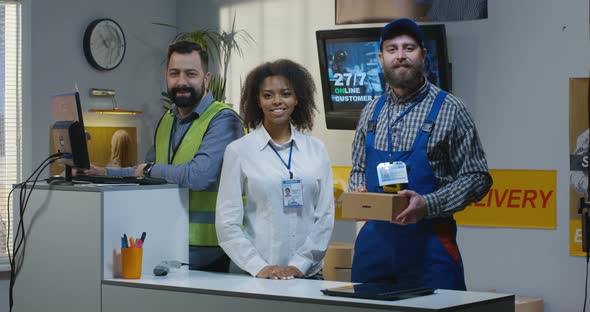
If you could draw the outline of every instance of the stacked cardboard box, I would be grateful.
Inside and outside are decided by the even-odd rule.
[[[543,312],[544,308],[543,309],[544,303],[543,299],[539,298],[520,297],[515,295],[515,312]],[[481,291],[485,292],[496,292],[496,289],[487,289]]]
[[[543,312],[543,299],[539,298],[534,298],[522,297],[516,296],[515,301],[515,312]]]
[[[325,280],[338,281],[350,282],[353,253],[354,253],[354,243],[350,242],[331,242],[328,247],[324,260],[323,271],[323,276]]]

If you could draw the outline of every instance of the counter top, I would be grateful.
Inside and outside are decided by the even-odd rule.
[[[170,189],[179,188],[178,184],[168,184],[150,185],[128,184],[97,184],[89,183],[69,185],[50,185],[44,181],[40,181],[35,184],[35,189],[44,190],[72,191],[81,192],[95,192],[118,191],[140,190],[155,189]],[[27,186],[28,187],[32,186],[32,183],[28,183]]]
[[[103,279],[103,285],[108,285],[193,293],[283,301],[353,306],[378,309],[389,309],[394,307],[398,310],[407,311],[423,310],[442,311],[448,308],[483,306],[487,303],[495,302],[499,300],[515,300],[513,295],[493,293],[445,290],[440,289],[431,295],[396,301],[387,301],[338,297],[323,295],[320,290],[327,288],[349,285],[352,283],[301,279],[285,280],[274,280],[254,278],[250,276],[221,273],[216,273],[197,271],[177,270],[171,272],[166,276],[143,275],[141,279],[134,280],[118,279]]]

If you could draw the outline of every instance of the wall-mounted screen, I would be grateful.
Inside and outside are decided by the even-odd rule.
[[[322,88],[327,128],[332,129],[355,129],[362,108],[372,99],[381,95],[387,87],[380,64],[378,60],[380,28],[364,28],[360,29],[325,30],[316,32],[316,36],[319,56]],[[444,25],[421,25],[424,35],[424,44],[427,51],[427,55],[424,63],[426,79],[445,90],[450,91],[451,84],[449,64],[447,56],[446,37]]]

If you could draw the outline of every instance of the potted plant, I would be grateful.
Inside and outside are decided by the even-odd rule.
[[[224,31],[220,32],[211,29],[195,30],[190,32],[180,33],[175,37],[174,41],[186,40],[195,42],[201,45],[208,53],[213,63],[219,64],[222,70],[223,74],[213,74],[208,87],[216,101],[225,101],[225,94],[229,62],[234,52],[241,56],[244,54],[240,44],[245,43],[254,43],[253,38],[244,30],[236,30],[235,19],[234,15],[231,28],[228,32]],[[172,102],[169,98],[167,92],[162,92],[164,102],[171,106]],[[156,23],[163,26],[176,27],[170,25]]]

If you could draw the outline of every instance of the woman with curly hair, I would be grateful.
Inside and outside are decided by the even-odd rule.
[[[216,210],[216,227],[219,243],[231,259],[230,272],[250,274],[260,278],[282,279],[319,277],[323,258],[333,230],[334,218],[333,182],[329,157],[323,143],[318,139],[302,132],[312,129],[314,115],[316,108],[314,98],[315,86],[310,74],[303,66],[289,60],[279,60],[260,65],[249,73],[242,91],[240,108],[247,126],[254,130],[246,136],[229,144],[225,152]]]

